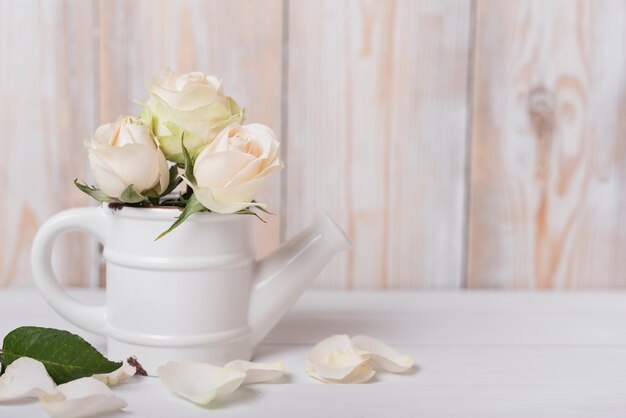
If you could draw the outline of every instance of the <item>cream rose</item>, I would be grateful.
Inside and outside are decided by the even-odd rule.
[[[119,199],[126,188],[132,184],[135,191],[140,194],[152,189],[159,195],[167,189],[169,182],[169,174],[167,162],[162,152],[159,148],[148,126],[138,119],[131,117],[119,117],[116,122],[103,125],[97,129],[91,142],[88,145],[90,166],[95,180],[99,188],[108,196]]]
[[[186,179],[187,183],[191,185],[197,198],[203,206],[212,211],[222,213],[232,213],[251,206],[263,206],[250,203],[266,176],[283,168],[279,156],[279,143],[274,133],[269,127],[259,124],[240,125],[235,123],[227,127],[219,133],[215,140],[200,153],[195,162],[193,172],[195,179],[195,184]]]
[[[149,99],[142,114],[142,118],[151,125],[156,136],[167,159],[179,163],[184,163],[181,145],[181,135],[184,135],[184,143],[191,155],[196,156],[202,147],[210,143],[222,129],[234,122],[242,123],[244,118],[244,111],[232,98],[225,96],[221,83],[216,77],[205,75],[199,72],[184,73],[180,74],[165,70],[148,85]]]

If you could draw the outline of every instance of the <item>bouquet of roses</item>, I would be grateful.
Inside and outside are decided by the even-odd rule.
[[[254,196],[265,178],[271,173],[281,170],[283,165],[279,157],[279,142],[270,127],[254,123],[243,126],[244,110],[232,98],[225,95],[220,79],[197,72],[180,74],[165,70],[148,85],[149,97],[139,117],[121,116],[114,122],[100,126],[87,145],[90,165],[96,187],[75,181],[77,188],[99,201],[142,207],[169,206],[180,207],[183,211],[168,230],[159,235],[158,239],[179,225],[193,213],[202,211],[257,215],[256,208],[265,212],[265,205],[255,201]],[[184,181],[186,187],[176,195],[172,192]]]

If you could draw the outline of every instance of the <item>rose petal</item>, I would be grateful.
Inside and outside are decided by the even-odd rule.
[[[236,113],[232,113],[226,104],[214,102],[190,111],[172,110],[172,114],[171,121],[187,131],[195,132],[205,140],[204,144],[208,144],[227,126],[232,123],[242,121],[244,116],[243,112],[240,108],[235,109]]]
[[[203,188],[194,186],[183,176],[181,176],[184,182],[192,187],[197,198],[204,207],[218,213],[233,213],[252,206],[264,208],[267,206],[261,203],[244,202],[236,201],[230,201],[222,202],[217,200],[212,190],[208,188]],[[215,191],[221,190],[220,188]]]
[[[157,95],[170,106],[182,110],[194,109],[205,104],[214,101],[225,101],[224,93],[221,81],[215,77],[197,72],[187,73],[181,73],[168,71],[164,71],[156,77],[148,87],[149,91]]]
[[[242,384],[246,384],[266,382],[278,379],[284,375],[285,366],[283,361],[279,361],[271,363],[256,363],[243,360],[235,360],[228,363],[223,367],[236,370],[246,373],[246,377]]]
[[[104,383],[109,386],[113,386],[126,381],[136,374],[136,368],[132,366],[126,361],[124,361],[122,366],[116,370],[110,373],[102,374],[96,374],[92,376],[94,378]]]
[[[256,178],[245,183],[235,186],[230,187],[212,188],[211,189],[213,196],[218,202],[250,202],[254,199],[255,195],[265,181],[265,178]]]
[[[356,367],[346,376],[340,379],[333,379],[322,375],[316,372],[314,368],[310,367],[310,364],[307,364],[306,371],[310,376],[326,383],[337,384],[355,384],[364,383],[370,380],[376,373],[367,362]]]
[[[266,180],[266,176],[274,172],[280,171],[283,167],[282,162],[277,161],[275,165],[268,167],[251,180],[240,184],[219,188],[212,188],[213,194],[216,199],[221,201],[223,200],[232,199],[236,201],[251,201],[257,192]],[[233,178],[232,182],[237,181],[237,178]]]
[[[176,103],[168,103],[174,108],[181,111],[192,111],[212,103],[218,103],[224,106],[227,106],[227,97],[225,97],[223,93],[216,91],[214,87],[209,85],[188,85],[181,91],[165,96],[161,90],[158,94],[165,98],[174,99]]]
[[[155,187],[158,194],[162,193],[166,190],[169,185],[170,178],[169,177],[169,169],[167,161],[161,149],[157,149],[157,155],[159,171],[159,178],[158,183]]]
[[[237,123],[233,123],[224,128],[209,145],[202,150],[196,160],[194,168],[194,173],[198,186],[204,188],[210,188],[215,200],[222,203],[237,202],[248,202],[253,200],[262,178],[282,168],[278,151],[280,145],[274,133],[269,127],[259,124],[241,125]]]
[[[351,341],[354,347],[366,353],[370,358],[372,364],[390,372],[397,373],[401,373],[408,370],[414,366],[415,362],[411,356],[400,353],[391,347],[381,341],[371,337],[359,335],[352,337]]]
[[[111,197],[119,198],[121,194],[127,185],[124,182],[93,150],[90,150],[88,156],[91,170],[97,185],[104,193]]]
[[[323,381],[330,383],[361,383],[370,379],[375,373],[368,364],[369,357],[363,353],[353,348],[350,338],[346,335],[334,335],[319,342],[311,351],[308,356],[306,363],[306,370],[311,376]]]
[[[265,125],[257,123],[253,123],[242,126],[242,134],[251,139],[251,147],[250,152],[258,158],[260,158],[271,163],[276,156],[276,152],[279,146],[279,143],[275,134],[272,129]]]
[[[260,168],[264,162],[258,158],[251,161],[245,166],[236,172],[223,186],[225,188],[230,188],[235,187],[246,182],[253,180],[260,174]]]
[[[54,393],[56,385],[47,372],[44,365],[40,362],[31,358],[25,357],[21,357],[11,363],[6,369],[4,374],[0,378],[0,401],[12,400],[31,397],[35,398],[48,393]]]
[[[167,188],[169,181],[169,174],[167,162],[152,133],[151,128],[147,121],[128,116],[120,116],[114,124],[103,125],[97,129],[91,142],[86,144],[88,148],[90,165],[96,182],[101,190],[110,197],[119,198],[126,187],[132,184],[137,192],[141,193],[153,188],[159,193]]]
[[[166,157],[170,160],[179,163],[184,163],[180,142],[180,135],[172,135],[176,131],[180,134],[185,133],[185,145],[192,156],[196,156],[205,145],[209,145],[222,129],[233,122],[242,123],[244,118],[244,110],[232,98],[225,96],[221,82],[212,76],[206,76],[200,73],[191,73],[183,74],[164,71],[148,85],[149,99],[145,104],[143,115],[144,119],[150,122]]]
[[[129,144],[119,147],[113,147],[94,149],[90,150],[90,155],[95,156],[107,166],[125,186],[132,185],[140,193],[153,187],[158,180],[159,172],[159,164],[156,150],[152,149],[148,146],[141,144]],[[100,184],[106,182],[97,175],[101,173],[94,170],[93,174],[99,186],[106,193],[104,186]]]
[[[218,152],[214,154],[207,154],[205,149],[198,157],[194,166],[194,173],[197,183],[200,187],[223,187],[238,173],[250,164],[256,161],[253,156],[237,151],[228,151]],[[257,171],[251,175],[251,179],[259,171],[257,166]]]
[[[77,418],[86,417],[119,410],[127,406],[126,402],[115,396],[109,387],[100,381],[92,377],[85,377],[58,386],[56,393],[49,395],[44,395],[40,397],[40,401],[43,407],[50,416],[54,418]]]
[[[157,375],[166,386],[173,392],[180,396],[198,404],[207,405],[217,397],[232,393],[241,385],[245,378],[246,374],[238,370],[217,367],[207,363],[177,362],[170,362],[157,368]]]
[[[149,127],[140,120],[131,116],[119,116],[114,125],[118,130],[117,134],[113,137],[114,143],[108,144],[117,147],[119,147],[130,144],[139,144],[147,146],[154,150],[158,147]]]
[[[102,125],[97,128],[93,136],[92,141],[93,146],[110,146],[112,141],[115,137],[116,123],[108,123]]]

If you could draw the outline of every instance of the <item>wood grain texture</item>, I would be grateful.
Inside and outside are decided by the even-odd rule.
[[[281,113],[282,0],[259,1],[249,0],[226,1],[214,0],[188,1],[163,0],[159,1],[100,1],[100,86],[101,90],[100,111],[101,123],[113,120],[120,114],[137,114],[140,110],[139,102],[147,99],[146,84],[164,68],[183,71],[200,71],[218,76],[223,80],[226,94],[234,97],[246,110],[247,121],[263,123],[271,127],[280,137]],[[266,216],[267,224],[258,223],[257,239],[261,256],[274,248],[279,241],[280,175],[273,175],[256,199],[263,202],[278,216]]]
[[[337,257],[318,279],[317,285],[327,287],[459,287],[463,275],[464,186],[468,52],[470,44],[470,1],[324,1],[291,1],[289,5],[287,108],[288,142],[286,188],[284,196],[285,236],[292,236],[311,220],[317,210],[325,209],[345,228],[355,241],[351,253]]]
[[[85,205],[89,202],[72,184],[73,178],[86,176],[86,156],[82,141],[90,136],[95,126],[97,107],[97,55],[94,22],[97,17],[97,5],[91,1],[76,2],[60,1],[19,1],[2,0],[0,4],[0,122],[3,131],[0,140],[3,158],[0,168],[0,180],[4,197],[0,203],[0,285],[28,283],[32,281],[29,261],[31,240],[40,224],[56,212],[66,208]],[[93,243],[84,236],[72,234],[60,239],[55,256],[56,270],[63,282],[73,285],[88,284],[92,271]]]
[[[7,198],[0,202],[0,286],[30,283],[29,250],[34,233],[43,221],[64,208],[94,204],[71,185],[72,179],[89,177],[83,142],[100,123],[109,122],[124,113],[138,114],[148,80],[163,68],[205,71],[223,77],[226,91],[247,108],[248,120],[269,124],[282,138],[287,172],[273,177],[259,197],[278,215],[258,225],[257,238],[261,256],[309,223],[318,209],[326,209],[354,238],[354,251],[336,258],[320,277],[317,286],[336,288],[371,287],[383,288],[448,287],[557,288],[626,287],[626,133],[626,0],[569,1],[425,0],[325,0],[167,0],[147,1],[0,0],[0,148],[6,157],[0,168],[0,183]],[[54,262],[64,283],[88,285],[97,274],[92,259],[95,242],[76,233],[62,238]]]
[[[626,84],[626,1],[520,1],[504,2],[479,0],[477,8],[475,78],[473,113],[471,200],[468,274],[470,287],[510,287],[555,288],[626,286],[626,221],[626,148],[625,144]]]

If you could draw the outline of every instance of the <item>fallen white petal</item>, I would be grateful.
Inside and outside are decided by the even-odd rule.
[[[126,402],[115,396],[109,387],[100,381],[92,377],[85,377],[57,386],[57,392],[50,395],[44,395],[40,397],[40,401],[43,407],[50,416],[54,418],[81,418],[119,410],[127,406]]]
[[[217,367],[207,363],[177,362],[169,362],[157,368],[157,375],[166,386],[173,392],[184,398],[196,403],[204,405],[208,404],[217,397],[232,393],[241,385],[247,375],[243,372],[238,370]]]
[[[350,338],[346,335],[335,335],[321,341],[312,349],[307,358],[305,371],[313,377],[328,383],[361,383],[370,379],[375,373],[368,364],[369,357],[362,352],[353,348]]]
[[[379,367],[387,371],[395,373],[401,373],[408,370],[414,366],[415,362],[411,356],[400,353],[391,347],[381,341],[371,337],[361,335],[352,337],[352,343],[355,348],[365,353],[370,357],[370,361],[375,368]]]
[[[310,376],[326,383],[339,384],[355,384],[364,383],[370,380],[375,374],[375,372],[367,362],[356,367],[346,376],[340,379],[334,379],[321,375],[307,363],[306,371]]]
[[[129,379],[136,374],[136,368],[124,361],[122,366],[118,369],[110,373],[102,374],[96,374],[92,376],[94,378],[104,383],[109,386],[113,386],[123,382]]]
[[[283,361],[279,361],[271,363],[256,363],[243,360],[235,360],[228,363],[223,367],[236,370],[246,373],[246,377],[242,384],[246,384],[266,382],[278,379],[284,375],[285,366]]]
[[[6,369],[4,374],[0,378],[0,401],[12,400],[31,397],[36,398],[47,393],[54,393],[56,385],[47,372],[44,365],[38,361],[28,357],[21,357],[11,363]]]

